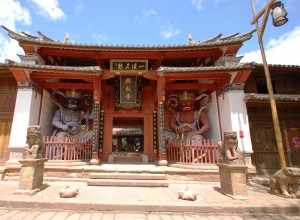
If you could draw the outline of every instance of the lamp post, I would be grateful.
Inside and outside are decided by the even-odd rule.
[[[255,23],[258,36],[258,40],[260,48],[264,69],[267,86],[268,91],[269,95],[271,109],[273,121],[277,146],[280,162],[281,168],[286,168],[286,162],[285,158],[283,145],[282,136],[279,123],[277,110],[273,92],[273,87],[271,81],[269,69],[267,63],[262,39],[266,25],[269,13],[271,9],[273,10],[271,14],[273,19],[273,25],[277,27],[285,24],[288,20],[286,17],[287,14],[281,2],[275,2],[275,0],[270,0],[262,10],[257,14],[255,8],[254,4],[254,0],[251,0],[252,9],[254,18],[251,22],[252,26]],[[259,28],[258,19],[264,14],[263,20]]]

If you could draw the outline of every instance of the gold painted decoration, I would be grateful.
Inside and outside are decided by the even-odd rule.
[[[65,94],[66,96],[66,98],[79,98],[77,99],[81,98],[81,93],[79,90],[78,92],[74,89],[70,90],[66,90]]]
[[[110,70],[111,72],[115,72],[118,74],[122,72],[131,72],[140,74],[144,72],[148,72],[148,60],[139,60],[121,59],[114,59],[110,60]]]

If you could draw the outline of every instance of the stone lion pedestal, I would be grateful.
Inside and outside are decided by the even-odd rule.
[[[44,164],[49,160],[45,156],[45,147],[42,138],[41,131],[41,127],[36,125],[28,126],[27,133],[27,138],[26,142],[27,146],[24,149],[22,155],[22,159],[18,160],[21,165],[19,185],[19,190],[15,194],[33,195],[40,191],[43,184],[44,168]]]
[[[19,160],[22,166],[21,167],[19,185],[19,191],[17,192],[25,194],[32,195],[38,192],[43,185],[44,167],[44,163],[48,161],[48,159],[44,158],[40,159],[23,159]]]
[[[219,167],[220,178],[221,184],[220,182],[221,188],[221,192],[234,198],[247,199],[248,197],[248,192],[246,182],[246,175],[248,167],[244,165],[236,165],[217,163],[218,168]]]
[[[221,192],[234,198],[239,199],[248,199],[248,194],[246,182],[246,175],[248,170],[248,166],[244,165],[243,158],[242,154],[238,147],[237,132],[231,130],[224,132],[224,141],[220,141],[218,144],[220,151],[221,157],[219,163],[215,164],[219,167],[220,178],[221,184]]]

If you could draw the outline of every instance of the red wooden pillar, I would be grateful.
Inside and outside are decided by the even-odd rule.
[[[158,141],[158,155],[159,165],[167,165],[167,161],[165,137],[165,116],[164,112],[165,92],[165,84],[166,80],[164,76],[158,76],[157,83],[157,116],[158,136],[159,134]]]
[[[102,119],[100,118],[100,114],[101,108],[100,110],[101,92],[101,81],[100,76],[95,76],[93,80],[93,85],[94,89],[93,93],[94,105],[94,117],[93,134],[92,153],[92,157],[91,162],[90,160],[91,165],[96,165],[100,163],[100,158],[102,158],[102,153],[101,149],[103,148],[99,148],[99,131],[100,127],[99,126]]]

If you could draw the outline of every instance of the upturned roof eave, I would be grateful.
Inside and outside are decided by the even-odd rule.
[[[42,47],[47,47],[52,48],[84,50],[113,51],[190,51],[202,49],[206,49],[227,46],[242,46],[242,43],[250,39],[254,31],[251,31],[245,34],[237,36],[236,34],[227,37],[221,38],[221,34],[220,34],[213,38],[206,41],[201,42],[197,42],[193,44],[162,45],[121,45],[83,44],[55,41],[51,40],[47,41],[32,35],[22,35],[10,30],[4,26],[1,27],[6,30],[9,36],[13,39],[17,40],[21,44],[34,45]]]

